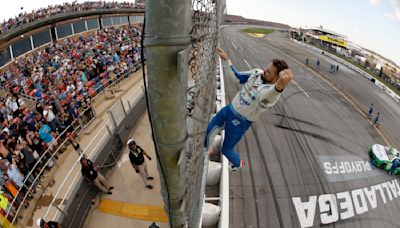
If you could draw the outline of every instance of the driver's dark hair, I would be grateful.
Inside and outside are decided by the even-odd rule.
[[[282,71],[289,68],[287,64],[284,60],[277,59],[273,59],[272,62],[272,63],[275,67],[277,70],[278,75],[281,71]]]

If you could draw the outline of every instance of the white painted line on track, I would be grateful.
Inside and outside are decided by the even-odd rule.
[[[304,77],[307,77],[311,79],[315,79],[309,74],[306,74],[308,73],[304,70],[302,69],[298,70],[306,76]]]
[[[305,94],[305,96],[309,98],[310,96],[306,93],[302,87],[301,88],[299,84],[298,86],[298,83],[294,80],[292,80],[295,85]]]
[[[244,61],[247,65],[250,70],[251,68],[251,67],[249,63],[248,64],[248,60],[247,62],[245,58]]]
[[[326,89],[323,85],[316,81],[316,82],[322,89],[328,93],[333,97],[334,97],[337,102],[340,103],[341,103],[331,92]]]
[[[318,82],[316,82],[321,88],[327,92],[329,92],[323,85]]]
[[[235,50],[237,50],[237,47],[233,44],[235,43],[231,42]]]
[[[255,48],[253,46],[249,45],[249,47],[253,49],[256,53],[259,53],[259,51]]]

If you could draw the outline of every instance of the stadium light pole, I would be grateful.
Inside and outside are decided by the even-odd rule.
[[[145,30],[145,41],[147,65],[148,83],[148,90],[147,94],[149,105],[149,109],[155,146],[158,153],[158,167],[161,183],[161,190],[164,202],[164,207],[169,217],[169,222],[171,227],[185,227],[185,195],[187,190],[185,172],[185,159],[184,152],[187,135],[187,124],[186,120],[187,112],[188,59],[188,53],[187,49],[191,41],[191,1],[169,0],[147,0],[146,5]]]

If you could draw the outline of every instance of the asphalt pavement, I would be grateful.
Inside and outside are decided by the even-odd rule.
[[[247,165],[244,169],[230,174],[230,227],[400,227],[400,221],[396,218],[400,211],[400,186],[397,179],[374,167],[369,163],[368,148],[375,143],[399,146],[400,138],[399,126],[400,106],[368,80],[342,65],[337,74],[330,74],[329,70],[332,60],[292,42],[279,32],[263,38],[258,38],[242,33],[239,26],[228,26],[221,29],[221,47],[225,49],[237,68],[244,71],[253,68],[264,68],[273,58],[284,59],[292,70],[295,76],[294,80],[284,92],[278,103],[253,124],[239,144],[237,148]],[[227,101],[230,101],[241,86],[224,65]],[[373,127],[364,114],[371,101],[375,104],[375,110],[381,112],[381,127]],[[317,57],[321,62],[319,69],[315,64]],[[308,66],[304,65],[306,57],[311,60]]]

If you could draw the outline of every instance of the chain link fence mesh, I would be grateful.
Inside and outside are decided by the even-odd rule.
[[[189,137],[187,149],[187,168],[186,166],[187,177],[186,218],[190,228],[198,226],[201,213],[201,207],[202,193],[203,171],[205,158],[204,147],[205,130],[209,121],[214,108],[214,103],[216,95],[216,91],[215,87],[216,83],[217,57],[216,50],[218,42],[218,28],[220,24],[222,10],[225,5],[225,1],[205,0],[192,0],[192,29],[191,33],[192,39],[192,47],[189,65],[190,73],[188,96],[188,111],[189,115],[188,124]]]

